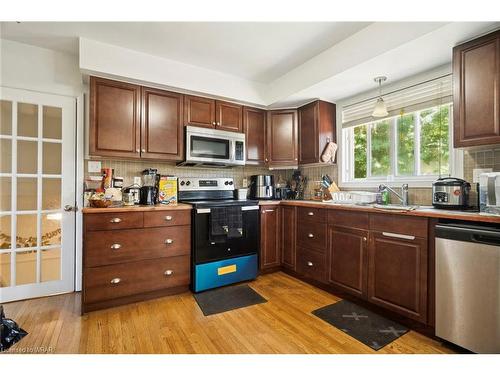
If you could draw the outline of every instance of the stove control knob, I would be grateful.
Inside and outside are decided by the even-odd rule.
[[[230,182],[226,181],[223,183],[227,186],[229,183]]]
[[[181,186],[184,186],[185,184],[184,180],[183,182],[182,180],[180,183]]]
[[[186,186],[189,186],[191,184],[190,181],[187,181],[186,184]]]
[[[229,181],[229,185],[233,185],[233,181]]]

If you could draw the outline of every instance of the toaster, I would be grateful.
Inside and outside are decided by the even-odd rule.
[[[480,212],[486,214],[496,215],[500,215],[500,172],[491,172],[487,173],[481,174],[479,178],[480,182]]]
[[[432,184],[432,203],[435,208],[456,209],[466,209],[469,205],[469,194],[472,186],[466,181],[462,179],[450,177],[440,178]]]

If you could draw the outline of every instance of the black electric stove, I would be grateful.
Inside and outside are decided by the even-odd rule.
[[[257,200],[240,200],[234,199],[234,183],[232,178],[179,178],[179,201],[193,205],[192,216],[192,274],[191,287],[194,292],[198,292],[241,281],[254,279],[257,275],[260,237],[259,224],[259,208]],[[230,210],[232,214],[241,215],[241,228],[237,228],[241,234],[236,237],[228,235],[213,236],[212,229],[212,221],[215,210],[219,210],[218,214],[224,214]]]

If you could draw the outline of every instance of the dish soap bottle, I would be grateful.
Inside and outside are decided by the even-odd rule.
[[[376,199],[377,204],[384,205],[388,205],[390,202],[390,195],[388,189],[384,187],[379,187],[379,188]]]

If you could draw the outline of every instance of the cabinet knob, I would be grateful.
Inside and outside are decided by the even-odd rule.
[[[312,267],[313,265],[314,264],[310,261],[308,261],[307,264],[307,266]]]
[[[140,149],[136,149],[136,153],[140,153]]]
[[[299,158],[295,158],[295,161],[299,160],[297,159]]]
[[[165,244],[172,244],[174,241],[171,239],[166,239],[165,242]]]
[[[119,278],[114,278],[109,282],[112,284],[119,284],[121,281],[121,279]]]
[[[220,126],[220,122],[216,122],[218,123],[215,125]]]
[[[268,159],[266,157],[265,161],[268,162]]]
[[[165,217],[166,222],[167,221],[171,221],[172,220],[172,216],[168,215],[166,216]]]
[[[110,223],[119,223],[123,220],[120,218],[112,218],[110,221]]]
[[[312,212],[308,212],[308,216],[314,216],[314,213]]]
[[[116,250],[120,249],[122,246],[121,244],[117,243],[113,244],[110,247],[111,249]]]
[[[173,273],[173,270],[166,270],[164,273],[165,276],[169,276],[173,275],[174,271]]]
[[[216,125],[216,122],[212,122],[212,125]]]
[[[147,151],[144,149],[142,149],[141,152],[144,153]]]
[[[366,242],[367,241],[367,237],[363,237],[363,241]]]
[[[311,233],[309,233],[308,236],[309,238],[313,238],[315,236]]]

